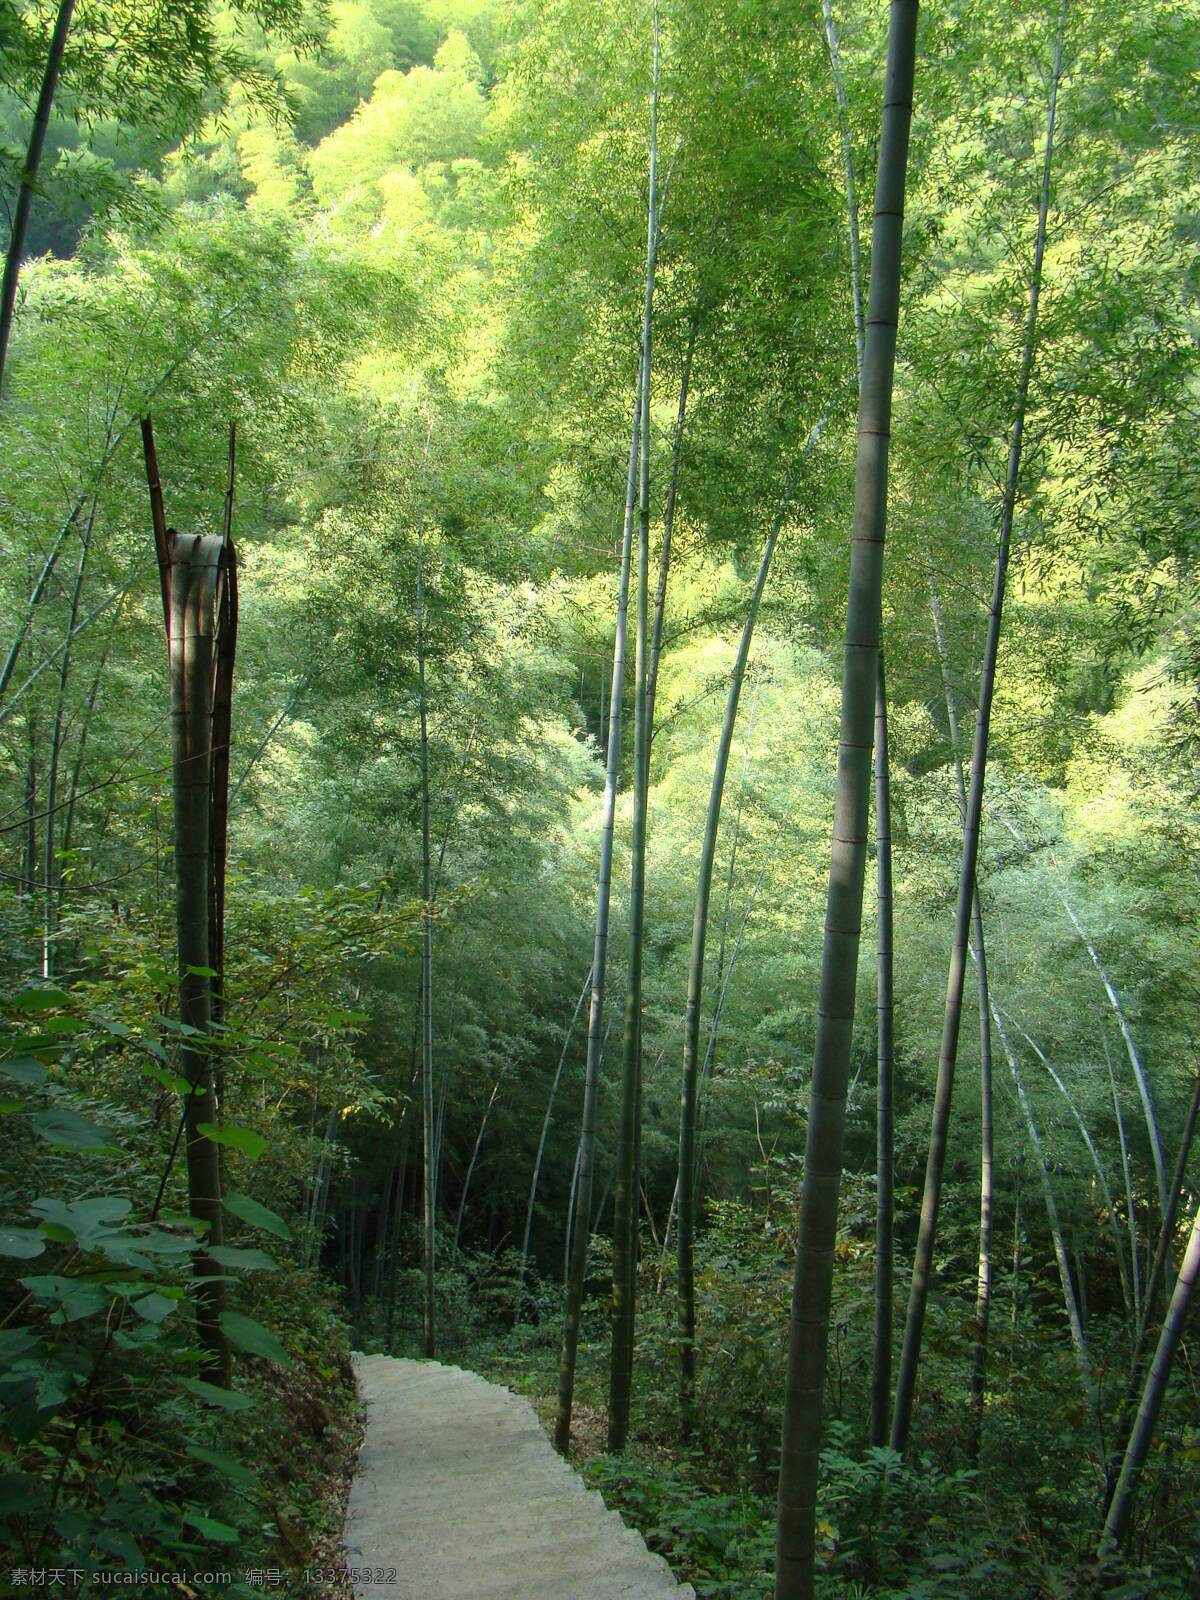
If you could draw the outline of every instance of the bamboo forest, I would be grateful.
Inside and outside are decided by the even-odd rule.
[[[1173,1600],[1200,1597],[1200,965],[1200,0],[0,0],[0,1590],[423,1600]]]

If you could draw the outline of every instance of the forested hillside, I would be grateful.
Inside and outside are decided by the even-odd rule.
[[[882,0],[182,0],[0,0],[0,173],[9,241],[0,310],[0,1513],[5,1581],[190,1594],[346,1594],[337,1541],[357,1430],[350,1349],[453,1361],[532,1395],[557,1443],[699,1593],[715,1600],[907,1600],[1200,1595],[1200,1416],[1192,1310],[1200,1259],[1196,938],[1200,776],[1200,482],[1197,475],[1200,5]]]

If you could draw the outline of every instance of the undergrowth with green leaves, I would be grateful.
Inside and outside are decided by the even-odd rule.
[[[1088,1593],[1099,1480],[1070,1352],[1054,1297],[1039,1281],[1025,1282],[1018,1326],[997,1316],[983,1453],[978,1466],[967,1455],[966,1374],[959,1331],[969,1312],[948,1296],[931,1308],[923,1433],[908,1458],[865,1444],[868,1346],[850,1335],[854,1311],[870,1292],[870,1254],[860,1246],[866,1208],[856,1206],[853,1183],[839,1238],[831,1370],[818,1518],[820,1594],[828,1600],[1079,1600]],[[767,1222],[742,1204],[714,1203],[701,1244],[697,1278],[701,1360],[694,1437],[680,1442],[676,1410],[676,1311],[670,1268],[644,1239],[639,1306],[639,1372],[632,1443],[622,1456],[605,1453],[608,1307],[601,1292],[585,1301],[572,1457],[587,1479],[705,1600],[771,1600],[773,1584],[779,1421],[790,1260],[789,1185],[783,1183]],[[552,1425],[561,1323],[559,1286],[533,1279],[519,1300],[512,1267],[448,1252],[439,1281],[443,1305],[469,1308],[462,1320],[443,1323],[451,1344],[447,1355],[530,1397],[547,1427]],[[1197,1440],[1181,1409],[1167,1418],[1147,1487],[1154,1517],[1143,1524],[1122,1583],[1110,1592],[1121,1600],[1179,1600],[1189,1589],[1196,1512],[1185,1491]],[[1120,1371],[1119,1327],[1097,1316],[1091,1330],[1102,1379]],[[500,1297],[504,1319],[487,1316],[489,1299]],[[607,1256],[597,1240],[596,1288]]]
[[[374,1090],[354,1054],[361,1017],[339,1001],[337,980],[374,917],[345,893],[296,901],[286,919],[267,897],[247,905],[255,990],[244,982],[231,1009],[253,1026],[226,1024],[216,1037],[229,1088],[225,1115],[213,1130],[225,1164],[224,1243],[205,1249],[221,1270],[227,1301],[221,1324],[237,1358],[234,1386],[227,1391],[204,1380],[192,1313],[195,1247],[204,1227],[189,1216],[179,1144],[184,1083],[174,1068],[180,1026],[169,1015],[171,981],[158,922],[131,918],[95,936],[78,921],[54,982],[18,982],[0,1004],[0,1098],[6,1158],[0,1193],[0,1506],[5,1556],[15,1570],[75,1569],[87,1590],[93,1572],[228,1573],[213,1591],[228,1595],[260,1593],[242,1575],[257,1568],[288,1571],[290,1593],[303,1593],[305,1566],[329,1566],[340,1539],[344,1491],[358,1430],[348,1337],[332,1291],[311,1261],[315,1245],[300,1199],[313,1170],[315,1142],[300,1111],[338,1077],[342,1099],[370,1103]],[[291,1002],[325,980],[328,991],[304,1019],[291,1016]]]

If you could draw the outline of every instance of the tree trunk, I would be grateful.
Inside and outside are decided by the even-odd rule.
[[[120,428],[114,428],[123,392],[121,387],[109,415],[105,446],[97,463],[91,485],[76,497],[56,534],[24,609],[18,629],[0,670],[0,698],[5,698],[37,609],[45,593],[67,539],[90,499],[94,502],[108,468],[135,420],[130,416]],[[146,413],[160,391],[206,342],[210,333],[241,308],[236,302],[220,314],[204,335],[194,341],[159,374],[146,393],[140,409]],[[65,646],[49,653],[13,695],[0,708],[0,723],[7,719],[18,700]],[[156,523],[165,538],[165,522],[161,521],[162,502],[151,440],[146,451],[152,506],[156,506]],[[122,600],[133,583],[136,572],[129,577],[118,592],[92,610],[67,637],[72,639],[113,603]],[[165,550],[159,550],[160,576],[163,584],[164,622],[169,627],[166,592]],[[144,446],[149,418],[141,423]]]
[[[1172,1365],[1186,1325],[1200,1267],[1200,1211],[1199,1207],[1193,1221],[1186,1250],[1125,1452],[1115,1492],[1108,1510],[1098,1553],[1100,1569],[1096,1592],[1101,1591],[1128,1533],[1137,1486],[1149,1451],[1157,1418],[1165,1395]]]
[[[1041,1063],[1065,1100],[1088,1151],[1109,1219],[1113,1235],[1115,1258],[1121,1282],[1122,1295],[1127,1314],[1131,1320],[1135,1318],[1131,1291],[1115,1204],[1105,1169],[1086,1123],[1071,1093],[1040,1047],[1023,1028],[1017,1025],[1017,1030]]]
[[[1155,1168],[1161,1215],[1167,1210],[1165,1166],[1158,1124],[1146,1075],[1124,1007],[1096,946],[1086,931],[1065,893],[1058,888],[1057,896],[1075,931],[1087,950],[1100,978],[1110,1005],[1117,1019],[1140,1099]],[[1028,851],[1029,846],[1016,826],[1008,819],[1001,817],[1002,824],[1017,843]]]
[[[886,1444],[890,1399],[894,1264],[894,1087],[892,874],[890,814],[890,784],[884,655],[881,648],[877,666],[875,741],[875,826],[877,861],[877,1092],[876,1125],[877,1183],[874,1294],[874,1343],[869,1440],[874,1446]]]
[[[381,1192],[376,1224],[374,1258],[372,1269],[371,1296],[377,1316],[382,1293],[383,1282],[397,1165],[398,1150],[393,1142]]]
[[[38,776],[36,719],[31,715],[28,725],[28,758],[25,777],[25,833],[22,887],[30,902],[30,915],[33,916],[33,905],[37,891],[38,821]]]
[[[1107,1039],[1104,1039],[1104,1048],[1121,1154],[1127,1210],[1130,1258],[1131,1291],[1138,1327],[1143,1323],[1143,1305],[1136,1208],[1134,1199],[1132,1165],[1120,1100]]]
[[[1179,1151],[1155,1252],[1155,1256],[1147,1282],[1137,1343],[1132,1360],[1135,1367],[1140,1362],[1147,1326],[1154,1313],[1160,1290],[1170,1271],[1170,1246],[1178,1210],[1179,1199],[1186,1177],[1186,1169],[1200,1106],[1200,1073],[1195,1080],[1181,1137]]]
[[[60,0],[23,169],[21,173],[0,291],[0,391],[2,386],[15,310],[18,280],[34,192],[39,171],[58,79],[74,8],[74,0]]]
[[[422,1042],[423,1172],[423,1260],[422,1355],[433,1360],[436,1349],[435,1305],[436,1227],[436,1181],[437,1161],[435,1148],[432,1008],[432,907],[428,733],[425,655],[424,523],[418,530],[417,593],[417,629],[420,753],[422,881],[423,904],[420,1007]]]
[[[717,750],[699,862],[688,975],[679,1142],[677,1252],[679,1349],[679,1395],[681,1434],[689,1437],[693,1420],[695,1377],[695,1314],[694,1247],[697,1185],[695,1168],[699,1066],[699,1042],[708,912],[724,788],[742,686],[761,601],[788,501],[782,504],[764,545],[735,660],[727,696],[724,719]]]
[[[602,1027],[612,863],[614,818],[620,750],[629,581],[644,370],[644,357],[639,366],[627,475],[606,755],[606,775],[603,801],[585,1080],[576,1182],[573,1187],[576,1221],[574,1229],[568,1224],[569,1257],[566,1275],[564,1331],[560,1362],[555,1447],[565,1456],[569,1446],[580,1319],[588,1248],[595,1145],[595,1123],[603,1040]]]
[[[70,775],[61,833],[63,851],[70,851],[74,837],[74,822],[88,740],[101,684],[104,680],[108,661],[115,638],[117,618],[108,635],[98,664],[94,673],[83,712]]]
[[[400,1228],[405,1196],[410,1128],[410,1121],[405,1117],[401,1135],[395,1197],[391,1228],[386,1316],[384,1333],[386,1353],[391,1354],[394,1347],[394,1324],[399,1274],[399,1246]]]
[[[590,969],[582,987],[563,1042],[549,1096],[539,1139],[531,1181],[521,1251],[520,1280],[524,1285],[526,1275],[533,1216],[543,1157],[558,1089],[568,1053],[575,1025],[590,987],[592,975]]]
[[[902,218],[914,71],[917,10],[916,0],[892,0],[873,238],[868,324],[859,407],[855,518],[847,616],[837,790],[815,1053],[791,1310],[779,1488],[776,1600],[811,1600],[814,1590],[816,1489],[847,1084],[853,1024],[866,853],[887,492],[887,455],[899,304]]]
[[[897,1389],[891,1443],[897,1452],[905,1451],[911,1422],[944,1172],[955,1067],[957,1059],[967,953],[971,929],[990,724],[1016,499],[1018,491],[1026,410],[1034,358],[1050,195],[1050,178],[1058,88],[1061,75],[1066,2],[1062,0],[1056,36],[1029,299],[1001,510],[996,566],[989,615],[969,787],[963,825],[964,837],[943,1029],[921,1215]]]
[[[1062,902],[1077,933],[1087,949],[1100,977],[1117,1020],[1131,1065],[1142,1106],[1155,1170],[1160,1206],[1160,1215],[1165,1215],[1168,1203],[1163,1152],[1159,1130],[1147,1079],[1128,1021],[1118,994],[1094,944],[1085,931],[1074,911],[1064,898]]]
[[[565,1290],[569,1281],[572,1255],[573,1235],[579,1181],[580,1161],[580,1152],[577,1146],[569,1194],[565,1230],[563,1282]]]
[[[499,1092],[503,1080],[504,1072],[502,1071],[494,1086],[484,1111],[473,1147],[462,1189],[456,1216],[453,1240],[453,1249],[458,1249],[466,1203],[477,1161],[491,1111]]]
[[[993,1023],[1007,1058],[1041,1182],[1048,1223],[1051,1233],[1072,1342],[1078,1362],[1084,1398],[1096,1429],[1098,1439],[1102,1437],[1099,1404],[1079,1301],[1071,1273],[1068,1253],[1060,1222],[1049,1171],[1036,1122],[1015,1055],[1001,1016],[992,999],[991,1006]]]
[[[699,328],[699,311],[693,313],[682,366],[678,403],[673,438],[670,474],[663,517],[662,544],[653,613],[647,693],[647,723],[651,745],[653,740],[657,684],[662,645],[666,595],[687,403],[694,350]]]
[[[631,1401],[637,1276],[639,1157],[641,1093],[641,1027],[649,754],[648,693],[649,664],[648,609],[650,454],[650,400],[652,376],[652,314],[657,245],[657,132],[659,64],[659,6],[653,1],[653,54],[648,194],[647,249],[643,312],[638,505],[637,578],[629,961],[622,1058],[621,1097],[614,1200],[611,1356],[607,1448],[614,1453],[625,1449]]]
[[[1124,1435],[1137,1394],[1150,1324],[1169,1259],[1170,1243],[1177,1214],[1179,1196],[1185,1179],[1186,1167],[1200,1104],[1200,1074],[1195,1081],[1182,1135],[1171,1188],[1168,1195],[1168,1208],[1162,1223],[1131,1350],[1128,1378],[1112,1431],[1113,1437],[1119,1441]],[[1115,1460],[1110,1460],[1107,1467],[1109,1503],[1116,1489]],[[1114,1103],[1119,1105],[1113,1080]],[[1109,1060],[1110,1082],[1114,1078]]]
[[[79,559],[68,612],[67,631],[67,648],[63,651],[48,758],[43,853],[44,926],[42,976],[48,979],[53,975],[54,937],[57,926],[61,877],[56,845],[59,776],[65,733],[67,691],[71,664],[70,638],[78,618],[96,513],[96,501],[94,501],[81,541]]]
[[[231,1355],[220,1320],[224,1310],[224,1283],[204,1281],[221,1273],[207,1248],[223,1243],[219,1146],[201,1130],[217,1122],[210,1029],[212,998],[209,902],[211,858],[212,701],[215,598],[223,540],[170,534],[170,664],[180,1021],[187,1030],[180,1040],[179,1066],[191,1089],[185,1100],[184,1127],[190,1214],[208,1225],[195,1255],[197,1334],[205,1355],[201,1373],[210,1382],[228,1388],[231,1377]]]
[[[980,1036],[980,1091],[981,1113],[980,1171],[980,1213],[976,1301],[970,1393],[971,1415],[968,1454],[973,1463],[978,1459],[986,1394],[986,1379],[992,1275],[991,1240],[994,1182],[992,1092],[992,1047],[989,991],[978,880],[975,881],[972,904],[973,956],[976,965]],[[928,568],[930,605],[943,685],[960,811],[965,824],[968,804],[956,697],[950,675],[949,660],[932,561]]]

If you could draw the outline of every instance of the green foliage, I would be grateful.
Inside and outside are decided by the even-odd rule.
[[[343,1439],[349,1405],[344,1324],[368,1348],[410,1351],[418,1336],[420,1119],[413,1107],[419,924],[416,551],[425,555],[439,1163],[438,1312],[447,1357],[551,1396],[561,1316],[559,1281],[582,1095],[582,1030],[568,1047],[534,1202],[531,1268],[520,1282],[515,1246],[564,1033],[588,963],[620,501],[640,316],[650,9],[646,0],[337,0],[319,14],[290,4],[78,7],[26,265],[2,417],[0,655],[17,647],[0,697],[2,1440],[23,1553],[307,1549],[318,1535],[322,1449],[288,1449],[293,1426],[305,1441]],[[701,1591],[734,1598],[768,1593],[790,1259],[813,1034],[845,601],[853,368],[842,157],[818,8],[661,0],[663,177],[669,172],[655,305],[651,536],[657,545],[683,354],[695,334],[651,771],[641,1163],[645,1220],[633,1450],[596,1479]],[[996,1000],[1010,1023],[1089,1313],[1088,1337],[1110,1424],[1130,1344],[1117,1253],[1155,1228],[1153,1174],[1139,1100],[1094,966],[1063,909],[1064,895],[1103,954],[1150,1079],[1169,1159],[1195,1068],[1195,5],[1071,8],[1042,329],[1027,434],[980,876]],[[932,567],[946,620],[948,664],[964,724],[970,721],[1020,336],[1051,5],[923,8],[884,595],[893,706],[898,1233],[902,1269],[914,1229],[960,831],[928,595]],[[1095,1462],[1019,1111],[997,1092],[997,1269],[989,1402],[973,1476],[963,1412],[977,1248],[976,1053],[965,1033],[913,1455],[904,1466],[862,1447],[869,1379],[874,1151],[872,909],[868,895],[837,1255],[819,1551],[828,1596],[1069,1596],[1083,1584],[1095,1532]],[[136,418],[151,409],[167,484],[169,521],[186,533],[220,526],[228,421],[238,423],[234,506],[242,607],[235,695],[224,1021],[214,1048],[235,1390],[197,1378],[179,1116],[162,635]],[[723,695],[763,534],[791,483],[776,566],[763,608],[730,769],[708,935],[697,1429],[690,1450],[673,1450],[677,1358],[671,1251],[681,1021],[697,852]],[[1195,1432],[1184,1385],[1165,1409],[1126,1587],[1174,1596],[1194,1531]],[[578,1436],[601,1429],[615,1049],[603,1065]],[[0,159],[10,184],[43,62],[53,6],[0,6]],[[873,168],[883,10],[835,6],[849,100],[849,133],[865,215]],[[619,796],[607,1012],[619,1017],[627,952],[628,751]],[[1091,1131],[1112,1207],[1036,1043]]]

